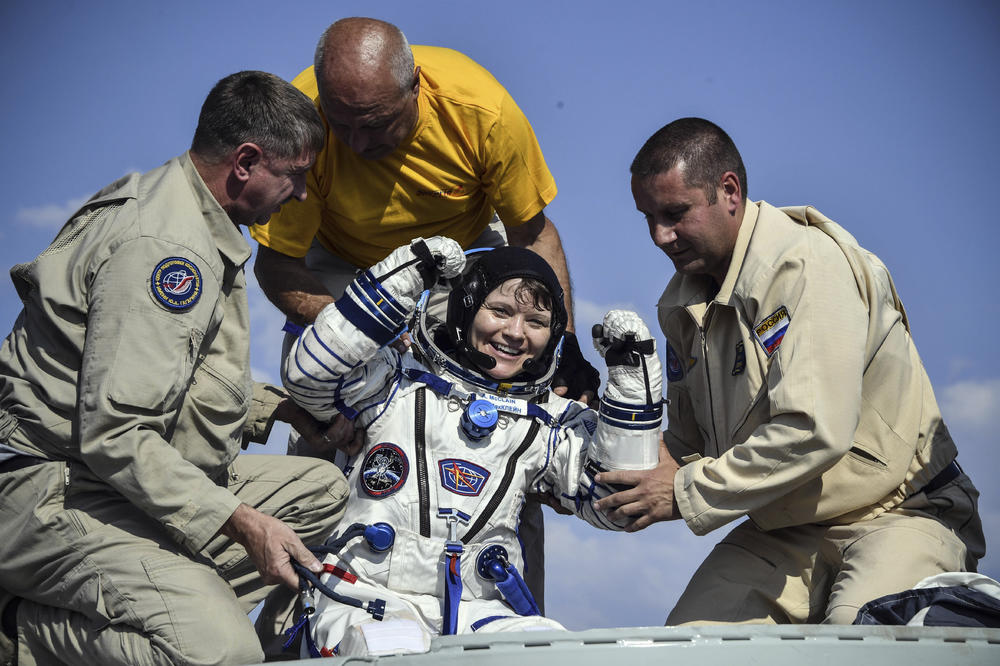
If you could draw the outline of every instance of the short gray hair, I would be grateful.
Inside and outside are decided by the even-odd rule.
[[[300,91],[283,79],[267,72],[248,70],[232,74],[218,81],[208,95],[202,107],[190,151],[209,162],[218,162],[223,160],[242,143],[255,143],[266,153],[278,159],[292,159],[308,151],[318,153],[325,143],[325,129],[314,103]]]

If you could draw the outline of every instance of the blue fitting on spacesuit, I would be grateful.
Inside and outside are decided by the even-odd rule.
[[[465,433],[472,439],[477,440],[487,436],[494,431],[498,423],[499,415],[497,408],[492,402],[484,399],[475,399],[468,404],[461,417],[461,425]]]
[[[488,578],[490,578],[499,583],[505,581],[509,576],[504,567],[498,560],[491,560],[486,564],[485,569]]]
[[[395,539],[395,531],[393,527],[387,523],[383,522],[378,522],[364,528],[364,537],[372,551],[380,553],[386,551],[392,547]]]
[[[497,544],[493,544],[486,547],[482,550],[477,558],[476,564],[477,572],[482,578],[489,580],[496,580],[498,576],[492,575],[493,565],[499,565],[502,570],[508,559],[508,553],[504,546]],[[500,577],[505,578],[506,574]]]
[[[482,550],[476,562],[477,572],[484,578],[493,580],[498,590],[506,601],[518,615],[524,616],[541,615],[540,610],[525,582],[514,566],[507,559],[507,550],[502,546],[495,544]]]

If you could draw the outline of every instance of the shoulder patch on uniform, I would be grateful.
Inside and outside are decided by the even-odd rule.
[[[199,269],[192,261],[179,257],[170,257],[159,262],[152,272],[150,285],[153,296],[161,304],[172,310],[184,310],[193,306],[199,299],[202,292],[202,277]]]
[[[490,474],[488,470],[471,462],[459,459],[445,459],[438,462],[441,481],[444,488],[454,493],[465,496],[479,496]]]
[[[742,374],[746,367],[746,355],[744,342],[741,340],[736,343],[734,364],[731,375],[736,376]]]
[[[679,357],[668,341],[665,346],[666,362],[666,372],[668,381],[672,382],[681,380],[684,375],[684,369]]]
[[[365,493],[373,497],[381,498],[392,494],[399,490],[405,482],[408,475],[409,463],[405,454],[400,447],[391,443],[386,442],[378,444],[369,451],[362,463],[360,473],[360,482]]]
[[[764,319],[754,327],[754,335],[768,357],[774,354],[779,348],[790,322],[790,317],[786,307],[782,305],[773,313]]]

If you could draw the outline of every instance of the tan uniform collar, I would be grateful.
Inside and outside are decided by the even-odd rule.
[[[745,205],[745,210],[727,274],[714,300],[720,303],[728,305],[730,301],[743,265],[747,251],[759,214],[759,208],[757,204],[748,200]]]
[[[242,266],[251,256],[250,247],[238,226],[233,223],[204,182],[190,158],[189,151],[177,158],[190,185],[192,192],[211,235],[221,255],[235,266]]]

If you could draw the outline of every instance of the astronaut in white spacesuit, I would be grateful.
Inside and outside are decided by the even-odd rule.
[[[650,469],[656,465],[661,414],[661,365],[648,329],[634,312],[610,311],[595,332],[595,345],[608,364],[609,383],[598,412],[548,391],[566,321],[562,292],[554,272],[541,257],[523,248],[505,247],[483,253],[466,271],[463,249],[452,239],[437,237],[403,246],[357,278],[337,302],[328,306],[298,339],[282,371],[285,385],[297,403],[325,422],[341,412],[367,429],[364,447],[345,467],[351,490],[342,528],[327,541],[326,573],[315,587],[304,586],[308,623],[305,644],[313,655],[371,655],[428,650],[431,635],[564,628],[556,621],[541,617],[519,573],[524,560],[517,534],[520,510],[527,493],[549,493],[574,514],[603,529],[622,529],[591,505],[613,491],[593,481],[597,471]],[[433,320],[420,298],[426,288],[449,287],[446,322]],[[411,348],[403,354],[392,344],[405,329],[416,309]],[[317,588],[336,597],[310,594]]]

